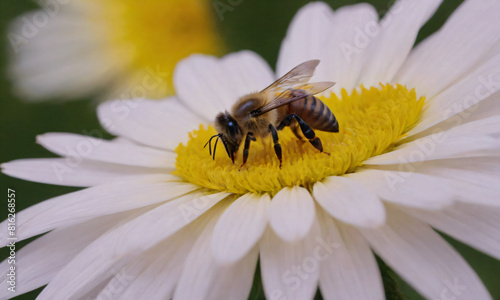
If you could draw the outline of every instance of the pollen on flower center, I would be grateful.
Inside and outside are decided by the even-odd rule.
[[[218,132],[211,126],[207,129],[201,127],[190,134],[190,139],[187,145],[179,145],[177,149],[176,174],[190,182],[211,189],[239,194],[250,192],[275,194],[284,187],[297,185],[306,187],[329,176],[340,175],[351,172],[363,164],[367,158],[384,153],[409,130],[417,124],[425,99],[421,98],[417,100],[415,90],[410,91],[404,86],[385,85],[380,88],[367,89],[361,86],[361,92],[355,91],[350,95],[343,89],[340,100],[335,94],[328,98],[320,98],[334,113],[340,125],[340,132],[332,133],[316,131],[317,136],[322,140],[324,151],[330,154],[320,153],[308,142],[298,140],[288,127],[278,133],[283,152],[283,164],[281,170],[273,149],[272,142],[259,139],[251,144],[248,161],[244,167],[239,170],[242,160],[242,145],[240,148],[237,161],[233,165],[221,144],[213,161],[207,149],[203,147],[210,137]]]

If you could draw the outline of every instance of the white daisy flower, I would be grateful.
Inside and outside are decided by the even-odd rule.
[[[104,103],[97,109],[102,125],[119,138],[109,141],[74,134],[52,133],[39,136],[37,142],[62,158],[20,160],[2,164],[4,174],[41,183],[88,187],[80,191],[50,199],[20,212],[16,219],[18,240],[47,233],[19,251],[17,287],[20,294],[47,284],[38,299],[70,299],[91,297],[106,299],[247,299],[258,260],[267,299],[312,299],[319,286],[324,299],[384,299],[384,291],[374,252],[426,299],[488,299],[492,298],[472,268],[433,228],[500,260],[499,118],[498,83],[500,67],[498,20],[500,2],[465,1],[439,31],[412,49],[418,31],[441,2],[399,0],[379,23],[374,7],[363,3],[333,11],[323,3],[310,3],[298,12],[282,45],[276,75],[260,56],[248,51],[230,54],[221,59],[197,54],[177,64],[174,79],[177,96],[164,101],[118,101]],[[263,89],[294,66],[310,59],[322,60],[311,81],[337,81],[336,87],[319,98],[333,111],[341,127],[338,133],[316,132],[328,154],[320,153],[308,143],[299,143],[288,127],[278,133],[283,152],[282,169],[271,146],[253,142],[247,164],[240,170],[241,152],[234,165],[221,149],[213,161],[204,144],[216,132],[212,125],[216,114],[230,107],[243,95]],[[2,298],[11,297],[4,281],[0,290]],[[1,241],[5,247],[7,235],[2,231]]]
[[[216,32],[212,4],[206,0],[134,1],[129,0],[93,1],[76,1],[48,0],[40,1],[41,9],[20,16],[12,23],[8,35],[13,57],[9,72],[14,84],[14,91],[22,98],[35,101],[58,98],[63,99],[72,99],[99,94],[100,99],[145,97],[157,99],[173,94],[172,75],[177,62],[193,53],[221,54],[221,39]]]

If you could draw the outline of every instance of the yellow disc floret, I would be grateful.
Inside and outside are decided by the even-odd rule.
[[[190,139],[187,145],[179,145],[177,149],[176,174],[195,184],[211,189],[239,194],[249,192],[274,194],[286,186],[302,186],[306,187],[329,176],[349,173],[360,167],[367,158],[384,153],[418,122],[425,99],[421,98],[417,100],[415,91],[400,85],[385,85],[378,88],[367,89],[362,86],[350,95],[343,89],[340,100],[335,94],[328,98],[320,98],[332,111],[337,118],[340,125],[340,132],[332,133],[316,131],[317,135],[322,141],[325,153],[320,153],[309,142],[298,140],[288,127],[278,133],[283,152],[283,164],[281,170],[270,141],[258,141],[251,144],[248,161],[240,170],[242,146],[240,148],[238,160],[233,164],[220,144],[214,160],[203,147],[209,138],[217,133],[211,125],[207,130],[202,126],[190,134]]]

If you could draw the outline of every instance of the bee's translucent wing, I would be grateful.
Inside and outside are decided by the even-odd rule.
[[[275,109],[279,107],[305,98],[305,97],[319,93],[331,87],[336,83],[332,82],[317,82],[315,83],[310,83],[295,85],[291,88],[284,90],[277,95],[277,97],[270,102],[258,109],[258,114],[255,116],[261,115],[271,110]]]
[[[284,91],[289,89],[295,86],[307,83],[313,75],[315,69],[318,65],[320,61],[318,60],[311,60],[303,63],[297,66],[291,70],[283,76],[274,82],[263,90],[260,92],[268,95],[268,99],[274,99],[280,94]]]

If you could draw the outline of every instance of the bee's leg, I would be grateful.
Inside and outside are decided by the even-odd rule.
[[[280,124],[277,129],[282,130],[285,126],[289,126],[293,119],[295,119],[298,123],[304,136],[306,137],[313,146],[321,152],[323,152],[323,149],[321,141],[318,137],[316,137],[314,130],[299,117],[298,115],[294,114],[290,114],[284,118]]]
[[[248,158],[249,150],[250,145],[251,141],[256,141],[256,139],[254,136],[252,132],[248,132],[246,136],[244,148],[243,153],[243,162],[239,169],[241,170],[241,168],[246,162]]]
[[[276,129],[271,123],[269,126],[269,130],[271,133],[274,145],[274,149],[276,154],[278,158],[280,163],[279,167],[281,170],[282,164],[282,151],[281,146],[279,142],[278,134]]]
[[[297,122],[293,122],[289,125],[292,131],[299,141],[303,142],[304,140],[304,139],[300,132],[300,128]]]

